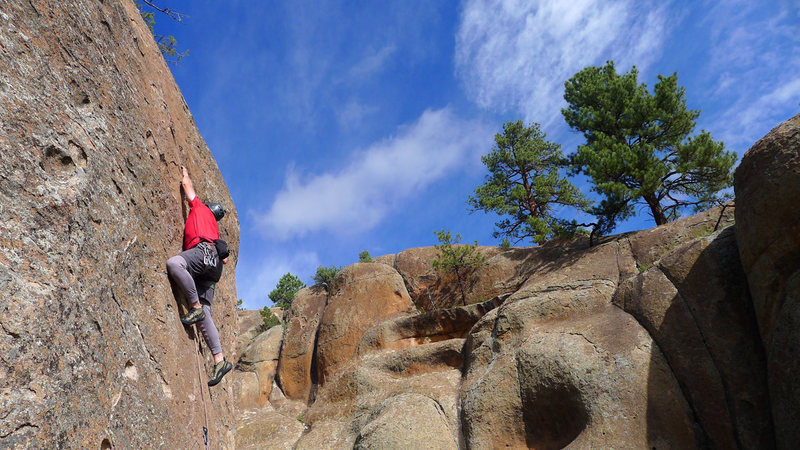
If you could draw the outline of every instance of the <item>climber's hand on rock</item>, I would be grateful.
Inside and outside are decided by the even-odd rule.
[[[227,264],[228,263],[228,259],[227,257],[223,259],[222,262],[223,264]]]

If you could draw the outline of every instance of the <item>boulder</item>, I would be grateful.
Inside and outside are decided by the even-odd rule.
[[[265,328],[262,316],[260,315],[260,311],[254,310],[238,310],[237,313],[238,332],[237,341],[238,342],[237,349],[239,355],[251,341],[259,334],[266,330]]]
[[[277,368],[283,328],[282,326],[278,325],[258,335],[247,345],[236,365],[237,371],[255,373],[257,386],[255,399],[241,400],[242,395],[252,395],[253,388],[246,384],[241,385],[247,392],[240,391],[240,398],[239,405],[254,405],[262,408],[267,404]],[[248,380],[252,384],[252,376]]]
[[[800,386],[797,375],[800,371],[800,285],[800,209],[793,202],[800,194],[800,114],[775,128],[746,152],[735,173],[736,215],[736,230],[742,264],[746,274],[764,347],[766,351],[771,401],[778,448],[793,448],[800,439],[800,408]]]
[[[279,357],[281,342],[283,334],[283,326],[277,325],[256,336],[245,348],[240,357],[238,365],[243,366],[249,366],[260,362],[269,361],[277,361]]]
[[[461,293],[455,274],[442,272],[434,269],[432,264],[439,254],[439,250],[434,247],[422,247],[405,250],[395,255],[385,255],[375,258],[375,262],[385,264],[395,268],[405,281],[408,292],[413,302],[418,308],[426,311],[451,307],[463,303]],[[475,289],[475,285],[480,278],[473,275],[475,270],[468,270],[461,276],[466,296],[466,303],[478,303],[504,292],[498,292],[492,289]],[[478,251],[490,259],[502,251],[497,247],[479,246]]]
[[[314,286],[301,289],[295,294],[292,304],[288,311],[277,371],[278,380],[284,395],[290,399],[306,402],[310,399],[312,387],[316,382],[316,372],[312,370],[313,355],[317,339],[317,332],[327,299],[327,294],[323,286]]]
[[[269,408],[265,410],[257,410],[244,413],[239,416],[236,432],[236,448],[241,450],[250,449],[293,449],[295,444],[302,435],[305,429],[304,424],[297,418],[290,417]]]
[[[180,165],[187,166],[200,199],[222,203],[228,212],[220,224],[220,233],[234,251],[239,247],[239,225],[236,210],[221,174],[151,34],[132,1],[73,0],[27,2],[0,0],[0,152],[3,156],[0,189],[3,218],[0,222],[0,433],[0,448],[202,448],[203,408],[208,406],[210,439],[223,449],[234,447],[233,384],[226,378],[208,394],[206,382],[211,369],[210,352],[201,343],[201,373],[195,355],[197,341],[193,328],[184,327],[178,319],[186,304],[173,294],[165,267],[166,260],[181,251],[186,206],[180,190]],[[236,353],[236,250],[215,291],[213,310],[225,354]]]
[[[461,388],[462,426],[467,448],[564,448],[652,448],[692,448],[696,446],[692,428],[691,413],[668,366],[645,330],[629,315],[606,303],[584,314],[558,320],[530,321],[522,329],[500,330],[500,321],[508,304],[483,319],[485,326],[476,327],[469,339],[464,381]],[[500,338],[500,334],[516,334],[513,345],[497,345],[499,339],[510,340],[511,335]],[[536,299],[515,301],[536,310]],[[660,396],[649,398],[650,390],[659,392]]]
[[[487,301],[416,314],[382,299],[401,299],[403,285],[419,290],[412,277],[400,281],[394,265],[427,279],[424,250],[378,258],[378,263],[352,265],[336,276],[317,332],[315,369],[319,380],[307,409],[295,409],[307,428],[294,448],[770,448],[775,447],[763,351],[732,224],[733,207],[729,204],[652,229],[603,238],[592,248],[583,240],[553,243],[533,248],[498,251],[474,272],[468,296],[499,293]],[[416,269],[407,257],[420,254]],[[800,286],[799,277],[788,280],[790,286]]]
[[[496,297],[492,300],[479,304],[474,304],[435,311],[431,311],[416,315],[391,319],[385,321],[371,328],[362,336],[356,352],[361,355],[383,349],[397,349],[449,339],[465,337],[474,324],[484,315],[501,304],[506,298]]]
[[[774,448],[774,439],[768,398],[764,356],[745,277],[742,271],[733,226],[679,246],[652,264],[646,271],[622,283],[613,302],[633,315],[648,331],[664,354],[692,409],[698,428],[699,440],[717,448]]]
[[[450,430],[447,418],[442,407],[435,400],[423,395],[411,393],[396,395],[386,400],[375,410],[361,430],[355,442],[354,449],[395,449],[399,448],[410,449],[458,449],[458,440],[455,430]]]
[[[235,370],[228,375],[233,383],[233,390],[235,394],[237,410],[242,411],[258,408],[265,405],[260,402],[261,396],[258,374],[256,372]]]
[[[412,309],[413,305],[400,275],[392,268],[380,263],[359,263],[343,268],[335,277],[328,302],[321,319],[316,347],[316,368],[320,385],[335,372],[338,366],[347,361],[356,353],[358,343],[362,336],[370,327],[391,317],[406,314]]]
[[[327,420],[323,421],[315,422],[313,427],[299,439],[294,448],[296,450],[317,450],[321,449],[334,450],[352,450],[356,438],[350,430],[350,425],[349,420],[337,421],[339,420]]]

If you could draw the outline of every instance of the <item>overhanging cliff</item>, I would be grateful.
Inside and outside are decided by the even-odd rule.
[[[220,171],[194,123],[187,106],[133,1],[66,0],[61,2],[0,0],[0,235],[0,447],[183,448],[201,446],[206,399],[212,444],[229,448],[234,445],[231,386],[224,381],[208,393],[205,373],[199,380],[193,332],[179,324],[180,307],[171,290],[165,269],[166,259],[181,250],[184,210],[179,184],[180,164],[190,169],[199,197],[223,203],[229,212],[219,230],[234,250],[239,244],[238,217]],[[234,352],[235,252],[216,292],[213,306],[225,353]],[[210,357],[203,343],[205,360]]]

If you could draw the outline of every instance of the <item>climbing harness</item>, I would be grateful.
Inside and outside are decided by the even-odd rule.
[[[208,425],[209,425],[207,408],[205,398],[203,391],[203,386],[202,371],[200,361],[200,342],[198,338],[199,332],[197,325],[194,325],[196,347],[195,345],[196,355],[196,359],[198,371],[198,377],[200,385],[200,392],[204,410],[205,427],[203,425],[203,438],[206,450],[208,450],[209,446]]]

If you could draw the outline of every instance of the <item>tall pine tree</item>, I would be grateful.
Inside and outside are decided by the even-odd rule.
[[[585,209],[589,203],[570,182],[559,174],[559,170],[564,168],[567,162],[562,155],[559,144],[548,141],[539,124],[534,123],[526,127],[521,120],[503,124],[503,134],[495,134],[495,145],[490,153],[481,157],[489,172],[486,182],[475,190],[475,195],[469,197],[468,202],[472,209],[495,213],[504,218],[496,224],[495,237],[508,237],[516,242],[525,239],[541,244],[554,237],[570,234],[576,227],[575,223],[555,217],[556,208],[567,206]]]
[[[692,136],[700,111],[687,109],[684,88],[677,84],[677,73],[667,77],[660,75],[651,95],[646,85],[637,83],[637,68],[621,75],[616,72],[613,60],[602,67],[588,67],[577,73],[565,83],[565,99],[569,106],[561,110],[567,124],[584,135],[586,142],[580,146],[572,159],[575,170],[587,174],[594,185],[593,190],[605,196],[604,207],[594,209],[608,232],[614,228],[616,220],[636,213],[636,204],[646,205],[658,226],[678,217],[683,209],[690,207],[699,210],[709,207],[720,200],[720,191],[730,187],[736,155],[725,150],[722,141],[715,141],[706,130]]]

